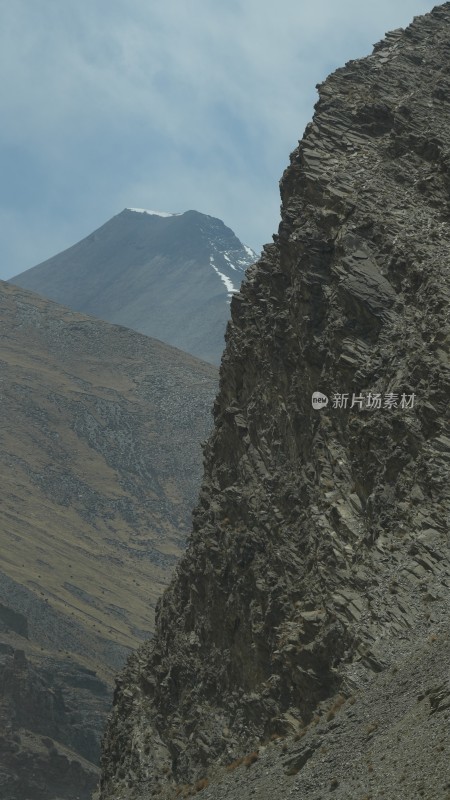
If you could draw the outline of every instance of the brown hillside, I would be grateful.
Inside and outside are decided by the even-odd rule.
[[[153,631],[155,604],[183,550],[200,477],[202,442],[210,429],[210,410],[216,386],[216,369],[146,336],[78,314],[9,284],[0,283],[0,322],[1,402],[0,456],[2,487],[0,510],[0,637],[10,658],[8,647],[23,649],[35,668],[59,675],[64,684],[76,684],[84,670],[92,670],[108,685],[127,652]],[[108,707],[109,689],[100,703],[103,717]],[[97,723],[95,751],[102,726]]]

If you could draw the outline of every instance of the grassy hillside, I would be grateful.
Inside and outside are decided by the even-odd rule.
[[[0,510],[1,572],[68,620],[77,623],[71,636],[70,626],[59,644],[97,667],[116,669],[116,646],[130,648],[152,631],[154,606],[183,547],[200,476],[201,444],[210,427],[210,409],[216,386],[216,370],[209,365],[131,331],[80,315],[3,282],[0,293],[1,315],[1,406],[0,457],[3,489]],[[45,645],[56,645],[54,633],[36,620],[32,623],[36,637]]]
[[[0,723],[7,736],[0,741],[0,791],[17,791],[12,797],[49,797],[45,775],[53,774],[52,787],[72,785],[89,796],[96,770],[83,768],[83,758],[96,762],[104,719],[109,710],[113,678],[129,651],[152,633],[155,606],[185,545],[201,473],[201,443],[208,434],[217,379],[216,368],[143,335],[81,315],[7,283],[0,283],[0,467],[2,482],[0,512]],[[52,739],[48,759],[39,756],[42,736]],[[50,699],[61,694],[62,701],[56,718]],[[73,784],[73,769],[82,776]],[[54,724],[48,728],[49,714]]]

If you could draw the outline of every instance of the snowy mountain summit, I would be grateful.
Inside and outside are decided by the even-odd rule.
[[[124,210],[126,210],[155,216],[166,217],[179,216],[182,215],[178,212],[169,212],[150,210],[138,208],[128,208]]]
[[[231,230],[227,228],[219,219],[205,215],[200,215],[213,222],[199,229],[207,236],[212,252],[208,258],[211,266],[226,288],[228,296],[228,302],[230,302],[232,293],[239,291],[239,287],[242,280],[242,274],[248,266],[256,261],[258,255],[250,248],[240,243]],[[183,216],[183,214],[176,212],[157,211],[138,208],[128,208],[124,210],[165,218]],[[222,227],[234,237],[232,242],[223,241],[218,243],[217,239],[221,232],[219,227]],[[223,248],[231,244],[230,251]],[[219,223],[218,227],[213,225],[213,223]],[[231,270],[238,274],[233,276]],[[199,212],[184,212],[195,214]],[[208,238],[208,232],[212,235]]]
[[[233,232],[219,219],[196,211],[176,212],[155,211],[139,208],[126,208],[87,237],[67,250],[13,278],[11,282],[69,306],[75,310],[126,326],[165,342],[212,363],[219,363],[224,346],[224,334],[230,311],[231,296],[239,290],[245,271],[257,258],[253,250],[240,242]]]

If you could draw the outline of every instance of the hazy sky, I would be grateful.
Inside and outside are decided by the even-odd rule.
[[[387,30],[406,26],[414,16],[431,10],[436,3],[417,0],[165,0],[0,0],[0,178],[0,278],[11,277],[78,241],[127,206],[172,211],[198,210],[221,218],[246,243],[258,251],[277,229],[279,218],[278,181],[313,112],[316,95],[315,87],[327,74],[350,59],[366,55]]]

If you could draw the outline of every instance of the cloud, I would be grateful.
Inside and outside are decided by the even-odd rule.
[[[278,223],[278,180],[312,113],[316,85],[330,71],[351,58],[366,55],[385,30],[407,24],[413,15],[431,10],[433,3],[417,0],[381,0],[375,4],[361,4],[360,0],[278,0],[230,0],[220,5],[214,0],[167,0],[163,3],[150,3],[146,0],[93,0],[89,3],[17,0],[2,4],[0,51],[2,125],[0,131],[0,164],[7,164],[9,179],[2,185],[0,203],[15,223],[0,231],[4,249],[16,263],[7,268],[17,272],[56,252],[61,239],[58,230],[88,233],[125,205],[178,209],[195,208],[219,216],[255,249],[270,238]],[[36,256],[26,263],[19,243],[14,257],[14,237],[21,226],[29,234],[40,227],[48,233],[48,247],[36,236]]]

